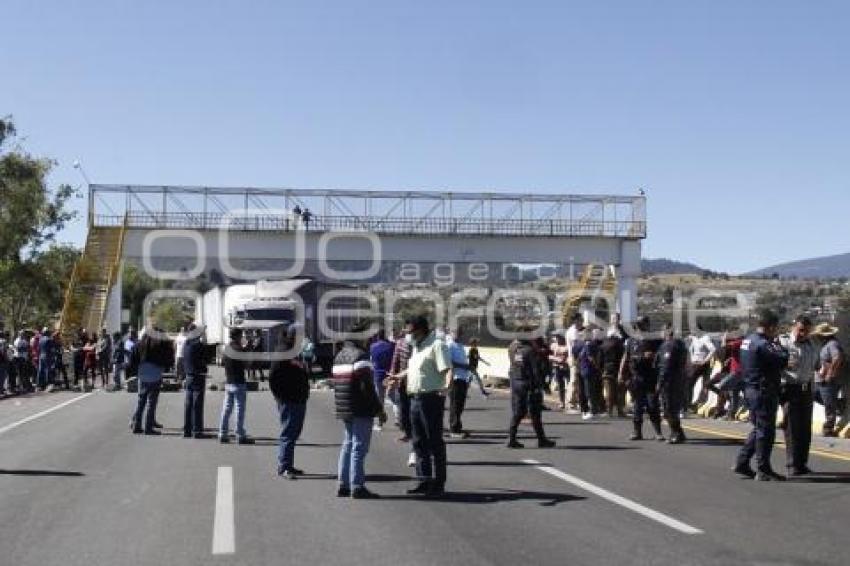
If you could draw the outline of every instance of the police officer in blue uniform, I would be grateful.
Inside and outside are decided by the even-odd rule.
[[[516,340],[509,346],[510,368],[509,372],[511,387],[512,417],[510,422],[508,448],[518,449],[525,447],[517,439],[518,428],[521,421],[529,414],[538,440],[538,448],[552,448],[556,444],[546,437],[542,422],[544,376],[539,373],[540,364],[535,350],[530,340]]]
[[[784,481],[785,477],[778,474],[772,469],[770,459],[776,432],[776,421],[780,392],[782,371],[788,366],[789,353],[776,342],[779,324],[778,315],[767,310],[760,314],[758,328],[742,342],[740,356],[745,385],[745,396],[753,428],[739,454],[733,471],[742,476],[762,481]],[[755,454],[757,461],[757,471],[753,471],[749,463]]]
[[[684,390],[686,378],[687,354],[687,348],[684,342],[676,336],[672,327],[668,325],[664,330],[664,342],[660,347],[656,357],[656,365],[658,376],[657,390],[661,403],[663,415],[672,430],[668,442],[670,444],[681,444],[687,441],[681,425],[680,414],[684,407]]]
[[[647,414],[655,432],[655,438],[659,441],[665,440],[661,430],[661,420],[658,390],[657,392],[658,379],[656,363],[656,356],[663,340],[648,335],[650,328],[649,318],[644,316],[639,319],[635,325],[640,334],[627,340],[625,346],[625,353],[621,364],[619,381],[627,387],[632,396],[634,405],[634,416],[633,421],[634,431],[629,440],[643,440],[642,430],[643,416]]]

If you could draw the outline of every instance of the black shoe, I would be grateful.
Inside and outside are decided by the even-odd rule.
[[[130,431],[134,434],[141,434],[143,433],[143,429],[139,428],[134,428]]]
[[[780,481],[778,482],[786,481],[786,477],[779,474],[772,470],[759,470],[755,476],[756,481]]]
[[[350,488],[342,486],[341,485],[338,489],[337,493],[337,497],[343,498],[347,498],[351,496],[351,492]]]
[[[630,441],[638,441],[643,440],[643,437],[641,433],[637,432],[634,432],[629,438]]]
[[[219,442],[223,444],[225,444],[229,443],[229,437],[225,436],[220,436],[219,438]]]
[[[196,439],[206,439],[210,438],[210,436],[204,433],[196,433],[192,436]]]
[[[380,495],[377,494],[370,491],[365,487],[356,487],[351,493],[351,499],[379,499]]]
[[[440,484],[432,484],[426,493],[426,497],[431,498],[442,498],[445,494],[445,490],[444,485]]]
[[[164,428],[162,424],[158,422],[154,422],[153,428],[160,429]]]
[[[543,439],[538,441],[538,448],[552,448],[556,446],[556,444],[554,441],[547,439]]]
[[[749,479],[754,479],[756,476],[756,472],[747,464],[740,464],[733,467],[732,470],[735,473],[741,476],[745,477]]]
[[[304,471],[300,469],[293,467],[289,467],[289,472],[297,476],[302,476],[304,475]]]
[[[793,467],[789,468],[789,475],[796,477],[813,474],[813,472],[808,466],[804,465],[801,467]]]
[[[238,439],[237,443],[240,445],[251,445],[255,444],[255,440],[252,438],[243,437]]]
[[[290,480],[296,480],[297,478],[296,474],[292,473],[290,470],[286,470],[281,473],[279,473],[279,476],[285,479]]]
[[[192,438],[192,433],[188,432],[184,432],[183,435],[184,438]]]
[[[430,489],[430,482],[420,482],[415,488],[409,489],[405,492],[409,495],[424,495],[428,493]]]
[[[687,438],[683,435],[671,435],[671,436],[668,441],[668,444],[675,445],[682,444],[686,443]]]
[[[661,442],[665,442],[666,440],[665,436],[662,434],[656,434],[655,439],[656,441]]]
[[[156,430],[152,430],[154,429],[150,430],[144,431],[144,434],[147,435],[162,435],[162,433]]]
[[[520,449],[525,448],[523,444],[515,440],[511,440],[507,443],[506,447],[512,449]]]

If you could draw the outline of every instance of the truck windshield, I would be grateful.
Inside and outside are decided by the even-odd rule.
[[[238,314],[243,320],[262,320],[275,321],[292,322],[295,315],[293,309],[273,308],[253,308],[240,310]]]

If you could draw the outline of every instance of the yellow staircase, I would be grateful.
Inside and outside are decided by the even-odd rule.
[[[109,292],[119,275],[126,225],[125,219],[125,225],[117,227],[100,227],[90,226],[83,254],[75,265],[70,282],[66,290],[63,309],[59,325],[59,329],[64,341],[69,344],[73,335],[81,329],[99,333],[105,321]]]
[[[572,316],[576,313],[581,311],[583,306],[591,304],[597,296],[614,297],[617,289],[617,283],[616,276],[611,266],[599,264],[588,264],[580,279],[571,286],[563,303],[562,312],[565,327],[569,326]],[[612,312],[616,305],[610,304],[609,308]]]

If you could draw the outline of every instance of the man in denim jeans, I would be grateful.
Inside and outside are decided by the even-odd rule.
[[[344,438],[340,453],[338,471],[338,496],[359,499],[372,499],[380,497],[365,488],[365,460],[368,453],[371,438],[373,419],[377,416],[382,425],[386,420],[386,415],[379,400],[374,386],[372,365],[364,345],[347,339],[334,360],[333,375],[336,416],[344,423]],[[363,335],[366,329],[366,324],[355,324],[350,330],[351,335]]]
[[[269,386],[277,404],[281,429],[279,441],[277,474],[286,480],[294,480],[305,473],[294,466],[296,445],[303,429],[310,390],[308,375],[302,359],[296,357],[294,324],[280,339],[276,352],[282,353],[287,359],[276,360],[272,362],[269,375]]]
[[[244,428],[247,384],[246,386],[244,362],[241,358],[243,354],[242,339],[242,330],[234,328],[230,332],[230,342],[224,351],[223,360],[225,372],[225,392],[219,430],[219,442],[224,443],[229,442],[229,424],[235,401],[236,415],[236,426],[235,430],[238,444],[253,444],[253,439],[248,438]]]
[[[846,360],[844,352],[837,338],[839,329],[826,323],[818,325],[812,334],[821,339],[822,347],[820,351],[820,368],[815,376],[817,395],[818,399],[824,407],[826,417],[823,426],[822,433],[824,437],[837,437],[835,427],[838,415],[838,394],[840,387],[840,379],[842,370]]]

